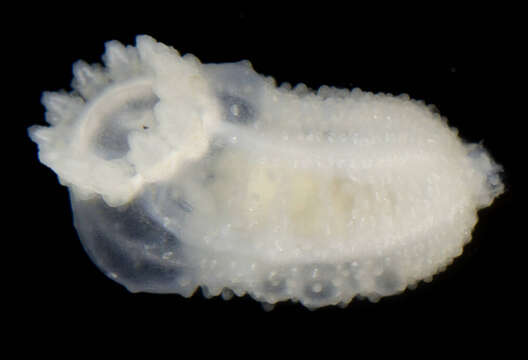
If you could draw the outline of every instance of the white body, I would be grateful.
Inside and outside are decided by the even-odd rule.
[[[106,68],[79,63],[75,66],[74,94],[46,93],[43,98],[50,127],[33,127],[29,133],[40,146],[40,160],[57,172],[63,185],[70,186],[76,226],[87,252],[104,272],[133,291],[173,292],[189,296],[201,285],[207,295],[247,293],[267,304],[289,299],[298,300],[310,308],[347,302],[359,294],[374,299],[401,291],[420,280],[428,279],[460,255],[477,221],[477,210],[490,204],[504,189],[497,174],[500,170],[481,146],[464,143],[442,118],[420,102],[398,97],[323,87],[315,94],[301,84],[292,90],[275,86],[273,79],[256,74],[247,62],[228,64],[202,64],[192,56],[181,57],[177,51],[142,35],[133,48],[109,41],[104,58]]]

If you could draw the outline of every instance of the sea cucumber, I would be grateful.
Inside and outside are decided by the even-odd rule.
[[[148,36],[137,36],[135,48],[113,41],[107,43],[102,65],[74,64],[73,92],[45,92],[42,98],[49,126],[32,126],[28,133],[39,146],[39,160],[57,173],[61,183],[69,188],[76,229],[88,255],[104,273],[133,292],[176,293],[190,297],[199,286],[206,296],[248,294],[267,305],[290,299],[311,308],[348,303],[358,294],[374,300],[398,293],[446,268],[470,240],[479,209],[490,205],[504,190],[500,177],[501,168],[481,145],[465,143],[435,110],[404,95],[396,96],[322,86],[317,92],[301,84],[292,89],[287,86],[277,87],[273,78],[257,74],[248,61],[220,64],[203,64],[193,55],[183,55]]]

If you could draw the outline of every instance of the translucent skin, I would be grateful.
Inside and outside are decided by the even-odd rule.
[[[311,308],[347,303],[359,294],[374,300],[400,292],[420,280],[428,280],[461,253],[477,220],[477,210],[488,205],[504,190],[498,175],[500,168],[480,145],[465,144],[440,116],[423,104],[403,96],[397,97],[322,87],[316,94],[301,84],[294,89],[277,88],[273,79],[256,74],[249,63],[203,64],[190,55],[182,57],[176,51],[145,36],[139,36],[135,48],[109,41],[104,57],[105,68],[78,63],[74,68],[76,94],[46,93],[43,98],[50,127],[31,127],[30,134],[39,145],[41,161],[53,169],[70,191],[75,224],[86,251],[104,273],[130,290],[191,295],[199,285],[210,296],[248,293],[256,299],[271,304],[291,298]]]

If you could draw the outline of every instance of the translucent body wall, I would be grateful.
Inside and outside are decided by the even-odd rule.
[[[374,300],[397,293],[441,271],[461,253],[477,221],[477,209],[488,206],[503,190],[498,167],[480,145],[464,143],[439,115],[422,103],[405,97],[321,87],[316,93],[301,85],[291,89],[276,86],[274,80],[255,73],[248,62],[204,65],[191,55],[181,56],[177,51],[146,36],[138,36],[136,48],[109,41],[103,59],[105,67],[78,62],[74,67],[73,93],[45,93],[43,97],[49,127],[33,126],[29,134],[39,146],[39,159],[57,173],[62,184],[69,187],[77,231],[89,256],[106,275],[133,291],[176,293],[190,297],[199,285],[207,296],[249,293],[255,299],[271,304],[292,298],[311,308],[348,302],[358,294]]]

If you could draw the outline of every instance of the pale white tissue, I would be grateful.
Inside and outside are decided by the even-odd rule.
[[[137,36],[136,48],[113,41],[107,43],[102,65],[74,64],[73,92],[45,93],[42,98],[49,127],[33,126],[29,134],[39,146],[39,159],[57,173],[62,184],[69,186],[76,227],[87,253],[103,272],[132,291],[176,293],[189,297],[200,285],[207,297],[222,294],[226,298],[247,293],[267,305],[292,298],[311,308],[348,303],[358,294],[375,300],[404,290],[446,268],[462,251],[477,221],[477,210],[490,204],[504,190],[499,175],[501,170],[482,146],[463,142],[442,117],[421,102],[409,98],[322,86],[316,93],[304,85],[276,87],[274,80],[255,73],[250,63],[202,64],[192,55],[185,56],[147,36]]]

